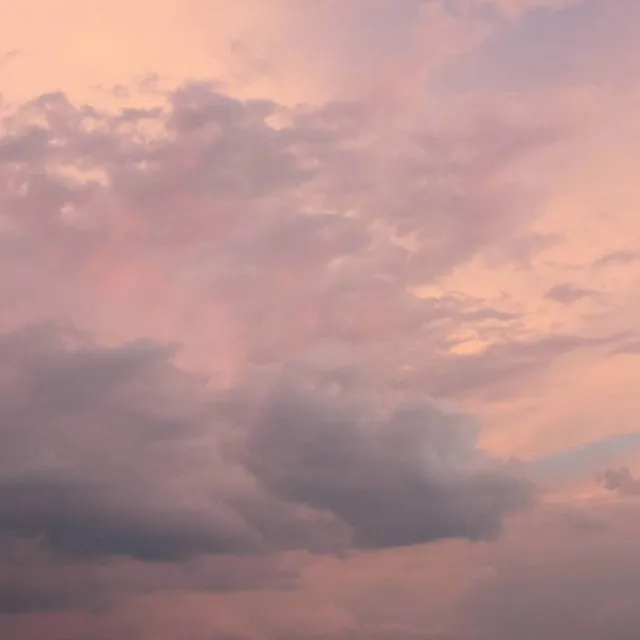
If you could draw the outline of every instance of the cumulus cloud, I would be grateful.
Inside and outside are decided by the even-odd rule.
[[[42,535],[52,547],[66,554],[81,556],[127,555],[150,559],[174,559],[196,553],[232,551],[242,538],[223,508],[218,521],[214,502],[210,510],[201,510],[180,499],[179,489],[170,487],[189,460],[188,445],[202,435],[204,417],[199,401],[191,396],[190,385],[168,361],[168,350],[151,345],[136,344],[113,349],[85,348],[66,349],[62,338],[54,331],[36,328],[3,337],[2,431],[2,467],[0,509],[3,532],[32,539]],[[181,387],[187,387],[182,397]]]
[[[232,406],[238,401],[246,408],[240,415],[209,406],[214,399],[194,398],[187,379],[167,361],[167,351],[148,345],[133,345],[111,349],[66,349],[55,336],[45,336],[45,344],[35,345],[42,332],[35,331],[4,337],[3,359],[9,379],[4,383],[2,530],[27,537],[43,534],[52,546],[72,555],[128,555],[151,559],[179,558],[185,554],[248,552],[264,532],[253,538],[243,528],[258,516],[251,513],[252,499],[224,478],[220,468],[201,478],[204,501],[189,508],[170,487],[175,474],[198,474],[188,466],[197,460],[190,448],[200,443],[210,449],[212,465],[225,449],[225,431],[218,421],[232,425],[234,434],[246,433],[249,454],[238,456],[257,480],[278,499],[327,512],[355,528],[357,545],[360,536],[373,536],[374,544],[402,545],[451,536],[481,537],[493,533],[502,515],[526,502],[527,488],[512,477],[508,467],[502,468],[475,451],[476,428],[459,414],[450,415],[430,403],[397,407],[383,420],[376,416],[373,405],[382,401],[378,396],[351,397],[305,394],[280,382],[262,399],[234,389]],[[385,518],[384,509],[401,508],[398,515],[389,514],[388,527],[397,527],[399,539],[378,529],[383,523],[362,523],[337,501],[340,496],[364,516]],[[405,541],[397,516],[426,518]],[[374,481],[380,465],[387,468],[382,485]],[[233,470],[234,456],[217,463]],[[474,489],[486,494],[483,500],[474,500]],[[356,476],[351,496],[349,486],[352,470]],[[290,470],[283,466],[281,456],[292,461]],[[314,468],[306,458],[320,456]],[[187,399],[175,395],[182,385]],[[172,387],[167,388],[163,377],[171,377]]]
[[[498,462],[476,448],[477,427],[470,418],[442,407],[427,398],[387,398],[361,382],[355,391],[344,390],[345,373],[304,369],[292,373],[269,373],[266,384],[240,386],[225,395],[211,394],[200,380],[178,370],[170,361],[171,351],[152,344],[133,344],[110,348],[92,346],[76,333],[69,335],[49,327],[33,327],[1,338],[0,403],[2,407],[0,498],[0,532],[10,539],[44,543],[54,554],[80,559],[128,557],[150,562],[182,561],[197,555],[253,556],[290,549],[331,550],[411,545],[452,537],[483,539],[496,536],[504,516],[530,503],[531,489],[515,467]],[[21,600],[4,602],[5,610],[25,608]]]
[[[356,545],[367,548],[402,546],[450,537],[493,538],[498,532],[502,517],[528,503],[531,489],[525,480],[518,481],[509,466],[502,466],[476,449],[477,427],[467,416],[441,408],[428,399],[400,397],[400,403],[381,394],[371,396],[356,388],[344,390],[336,383],[320,393],[308,389],[296,379],[273,390],[264,401],[249,441],[249,468],[275,495],[331,513],[351,527]]]

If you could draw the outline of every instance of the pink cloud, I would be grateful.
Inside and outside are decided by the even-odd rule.
[[[636,83],[632,80],[634,5],[622,2],[360,0],[303,4],[283,0],[149,4],[116,1],[92,11],[72,0],[55,7],[34,0],[11,10],[11,33],[0,34],[20,55],[0,58],[6,97],[0,106],[0,596],[0,634],[20,640],[46,635],[54,640],[176,638],[421,638],[451,640],[632,636],[636,626],[637,479],[637,434],[638,270]]]

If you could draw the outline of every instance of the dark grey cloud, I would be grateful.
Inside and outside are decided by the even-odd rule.
[[[177,559],[200,553],[222,553],[247,548],[248,543],[228,512],[216,513],[214,501],[206,509],[194,508],[166,491],[189,463],[188,447],[202,436],[206,423],[206,407],[199,403],[188,377],[170,364],[170,350],[150,344],[134,344],[112,349],[84,346],[68,349],[53,328],[31,328],[0,339],[3,377],[0,387],[0,405],[3,419],[0,434],[2,470],[0,477],[0,531],[28,538],[43,536],[52,547],[65,554],[90,557],[124,555],[153,560]]]
[[[126,486],[120,487],[120,495],[110,496],[108,490],[83,477],[74,480],[65,477],[58,479],[55,474],[40,476],[26,473],[19,477],[3,477],[0,481],[0,518],[2,530],[24,537],[44,536],[48,543],[62,553],[77,557],[91,557],[124,555],[149,560],[179,560],[194,555],[213,553],[230,553],[247,550],[239,532],[220,520],[173,505],[159,509],[148,508],[143,504],[127,504]]]
[[[313,545],[316,534],[295,520],[293,510],[264,494],[234,481],[233,462],[222,460],[223,435],[214,422],[214,400],[199,379],[179,371],[170,361],[174,350],[145,342],[110,348],[97,347],[83,335],[44,325],[0,336],[0,533],[3,552],[0,556],[0,613],[105,607],[114,594],[172,589],[223,590],[284,586],[287,570],[264,552]]]
[[[295,379],[272,392],[264,401],[248,443],[248,466],[260,481],[279,497],[330,512],[352,529],[355,545],[365,548],[404,546],[445,538],[487,539],[497,536],[504,516],[528,504],[531,497],[531,486],[508,466],[499,464],[475,448],[476,426],[466,416],[447,412],[428,400],[403,402],[376,410],[374,405],[384,403],[385,398],[362,397],[358,389],[344,391],[336,382],[320,394],[311,392]]]
[[[261,556],[288,549],[332,550],[413,545],[451,537],[485,539],[498,535],[503,517],[531,503],[531,487],[513,465],[498,462],[476,448],[477,426],[465,415],[451,412],[426,398],[390,398],[352,371],[304,366],[267,375],[265,383],[237,387],[229,396],[211,395],[198,379],[181,372],[171,362],[171,350],[147,343],[108,348],[93,346],[82,334],[60,332],[51,327],[34,327],[0,337],[0,462],[0,533],[12,539],[42,543],[57,556],[90,561],[127,557],[152,563],[184,561],[196,556]],[[27,608],[22,596],[4,605],[5,609]],[[35,591],[34,599],[50,597]]]

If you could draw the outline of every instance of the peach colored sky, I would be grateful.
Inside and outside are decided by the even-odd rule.
[[[0,635],[22,640],[132,639],[426,638],[430,640],[631,639],[640,624],[637,570],[640,493],[640,359],[640,187],[634,169],[640,163],[639,4],[634,0],[115,0],[0,1],[0,435]]]

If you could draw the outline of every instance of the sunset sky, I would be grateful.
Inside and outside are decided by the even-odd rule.
[[[0,0],[0,639],[16,640],[638,640],[640,624],[640,0]]]

